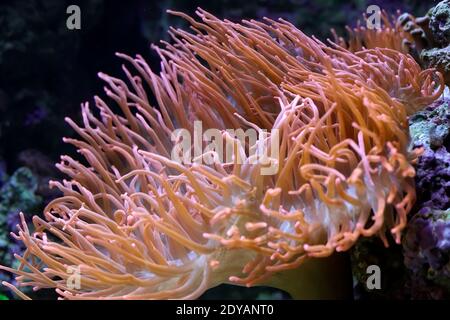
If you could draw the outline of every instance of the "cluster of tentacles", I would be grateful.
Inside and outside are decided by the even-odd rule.
[[[96,96],[94,112],[87,103],[82,105],[83,126],[66,119],[82,139],[64,139],[76,147],[86,160],[80,163],[65,155],[57,167],[71,179],[50,183],[65,194],[47,205],[44,219],[34,216],[32,231],[24,221],[15,237],[28,247],[17,270],[1,266],[17,275],[18,285],[55,289],[63,298],[74,299],[184,299],[197,297],[210,287],[226,282],[247,285],[262,284],[276,272],[300,267],[304,260],[329,256],[335,251],[348,250],[359,237],[376,235],[385,240],[390,231],[398,242],[415,198],[412,162],[418,153],[408,150],[409,142],[407,116],[440,96],[443,86],[441,75],[431,70],[422,70],[411,57],[395,50],[378,48],[353,52],[332,43],[325,44],[304,34],[286,21],[223,21],[199,9],[200,22],[177,12],[191,23],[193,33],[170,29],[173,41],[154,48],[161,58],[160,74],[153,72],[143,58],[118,54],[127,64],[123,67],[126,81],[99,73],[107,85],[105,89],[109,103]],[[193,130],[194,120],[202,121],[204,128],[221,128],[225,139],[233,139],[225,129],[236,128],[277,129],[280,133],[279,154],[269,160],[280,164],[275,175],[260,175],[261,164],[251,163],[245,155],[252,146],[236,144],[244,158],[244,163],[184,164],[171,160],[171,133],[178,128]],[[81,280],[79,286],[72,286],[73,271],[77,266]],[[4,283],[26,299],[19,289]]]
[[[380,48],[390,48],[403,53],[412,55],[419,58],[420,52],[426,47],[430,46],[430,42],[432,37],[428,26],[429,20],[428,16],[420,17],[416,17],[408,13],[402,13],[398,10],[395,15],[390,15],[383,10],[380,14],[380,26],[367,27],[368,18],[364,16],[364,23],[358,21],[357,26],[352,28],[348,26],[346,27],[348,35],[347,38],[340,36],[332,29],[335,42],[353,52],[359,51],[363,49]]]

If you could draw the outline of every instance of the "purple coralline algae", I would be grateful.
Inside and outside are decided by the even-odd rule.
[[[422,147],[424,150],[416,165],[416,186],[418,198],[418,202],[421,207],[429,207],[433,209],[445,210],[450,207],[450,112],[449,106],[450,99],[442,98],[431,105],[421,112],[416,113],[410,120],[410,132],[413,143],[413,147]]]
[[[434,210],[428,207],[424,207],[410,221],[406,235],[403,242],[405,266],[409,269],[411,276],[409,283],[412,297],[424,299],[449,299],[450,279],[450,209],[445,211],[439,210]]]

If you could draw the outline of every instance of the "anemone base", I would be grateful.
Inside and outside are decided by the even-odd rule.
[[[351,299],[353,296],[351,267],[349,257],[347,253],[336,253],[331,256],[326,258],[318,258],[310,259],[303,263],[299,268],[282,272],[275,274],[265,285],[275,287],[285,291],[290,294],[293,299],[300,300],[309,300],[322,299],[326,300],[341,299]]]

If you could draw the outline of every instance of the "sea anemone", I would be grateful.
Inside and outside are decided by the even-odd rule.
[[[35,215],[31,231],[23,219],[15,238],[27,246],[18,269],[0,267],[16,274],[19,286],[30,286],[36,289],[53,288],[64,299],[193,299],[220,282],[247,285],[269,284],[289,291],[296,297],[303,297],[302,292],[311,289],[306,283],[309,273],[317,272],[320,280],[322,269],[314,264],[337,251],[346,251],[361,237],[379,236],[385,241],[389,230],[398,243],[415,198],[413,162],[419,152],[409,150],[407,116],[437,98],[443,90],[442,76],[433,70],[422,70],[412,58],[396,50],[376,48],[353,53],[333,43],[328,45],[307,36],[286,21],[223,21],[199,8],[200,22],[181,13],[174,13],[188,20],[195,33],[171,29],[172,42],[155,48],[161,59],[161,73],[153,72],[143,58],[116,54],[134,67],[134,73],[124,66],[126,82],[102,73],[98,76],[107,83],[106,94],[117,105],[112,108],[99,97],[95,97],[96,113],[86,103],[82,105],[83,126],[66,119],[83,140],[63,139],[75,146],[85,159],[83,163],[64,155],[57,167],[71,179],[50,183],[64,195],[48,204],[42,218]],[[181,128],[194,132],[194,121],[201,121],[204,127],[220,129],[224,140],[233,142],[235,155],[230,162],[206,164],[196,161],[181,163],[171,157],[175,141],[171,140],[172,132]],[[227,129],[252,128],[259,132],[267,130],[262,146],[269,151],[276,131],[279,136],[276,153],[269,153],[264,162],[255,164],[248,151],[259,146],[237,143]],[[260,170],[273,164],[277,169],[273,175],[262,175]],[[3,283],[23,298],[28,298],[11,284]],[[283,277],[291,271],[295,271],[295,279]],[[79,277],[79,285],[74,285],[74,275]]]

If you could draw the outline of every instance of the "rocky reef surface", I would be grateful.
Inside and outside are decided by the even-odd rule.
[[[418,197],[416,214],[411,217],[403,243],[405,266],[409,269],[411,277],[409,283],[413,296],[417,298],[425,298],[442,299],[450,297],[450,98],[445,96],[410,119],[410,129],[413,147],[423,147],[424,151],[416,166],[416,186]]]
[[[186,1],[159,1],[151,4],[154,10],[141,10],[145,2],[132,0],[128,6],[140,14],[116,14],[125,12],[121,6],[101,0],[83,2],[87,21],[93,21],[84,27],[82,32],[69,34],[60,28],[59,18],[70,1],[44,1],[41,8],[41,1],[5,1],[0,11],[0,72],[11,75],[0,80],[0,110],[2,114],[0,121],[0,264],[13,264],[13,255],[23,250],[8,234],[16,228],[19,210],[29,214],[42,211],[43,206],[54,196],[47,186],[50,178],[56,174],[53,165],[63,147],[59,139],[68,133],[62,117],[78,113],[78,103],[89,93],[96,82],[86,75],[93,75],[100,69],[111,69],[103,61],[115,63],[113,52],[119,49],[133,53],[144,51],[130,42],[145,43],[162,39],[163,33],[175,20],[162,13],[168,8],[186,11]],[[356,299],[450,299],[450,93],[446,92],[442,98],[410,118],[411,148],[425,148],[416,165],[417,204],[410,217],[402,246],[392,244],[387,251],[379,240],[362,239],[351,252]],[[282,16],[304,26],[307,32],[322,37],[328,34],[329,27],[338,27],[355,20],[370,1],[350,1],[344,6],[342,1],[316,1],[310,9],[303,0],[268,1],[267,8],[250,2],[225,0],[215,2],[205,1],[201,5],[214,12],[227,12],[232,20],[244,17]],[[418,57],[424,67],[434,67],[441,70],[450,84],[450,1],[446,0],[431,9],[421,22],[427,40]],[[235,288],[226,287],[206,294],[205,298],[222,298],[226,295],[236,298],[286,298],[282,293],[256,289],[251,295]],[[369,265],[378,265],[382,271],[381,290],[368,290],[365,284],[368,277],[366,270]],[[373,1],[386,9],[396,9],[401,1]],[[429,5],[426,0],[406,1],[419,12]],[[4,287],[0,287],[0,299],[13,296]],[[10,275],[0,272],[0,280],[11,281]],[[325,4],[336,9],[325,10]],[[114,13],[114,21],[107,18]],[[292,6],[300,8],[293,13]]]

